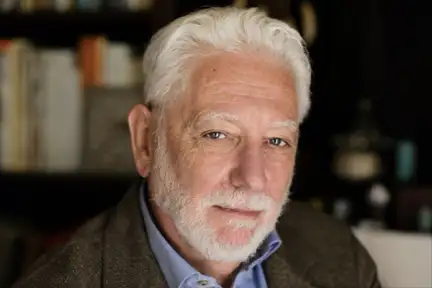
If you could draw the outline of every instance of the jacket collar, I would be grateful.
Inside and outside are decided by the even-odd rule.
[[[138,181],[129,190],[121,201],[113,210],[109,217],[105,231],[105,238],[102,258],[103,264],[103,287],[109,288],[132,287],[146,287],[151,288],[166,287],[165,281],[151,250],[148,241],[143,220],[140,214],[139,201],[139,188],[142,181]]]
[[[271,257],[265,262],[264,266],[266,277],[267,283],[269,288],[284,288],[288,287],[305,288],[319,288],[314,285],[306,280],[309,264],[303,265],[294,266],[295,264],[291,261],[289,251],[287,251],[285,242],[283,243],[278,251]]]

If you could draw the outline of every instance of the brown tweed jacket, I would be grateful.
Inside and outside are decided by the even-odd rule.
[[[138,197],[138,186],[134,186],[125,195],[122,201],[115,207],[94,218],[78,230],[66,245],[48,253],[37,260],[34,266],[13,288],[121,288],[131,287],[153,288],[168,287],[149,246],[144,225],[140,212]],[[282,247],[265,262],[264,267],[269,288],[352,288],[356,287],[379,288],[375,265],[366,251],[353,236],[348,228],[324,215],[313,210],[302,204],[291,202],[278,225],[278,231],[283,242]]]

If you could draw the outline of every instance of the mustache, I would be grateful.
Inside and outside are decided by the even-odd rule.
[[[267,196],[264,192],[250,191],[241,190],[229,191],[219,190],[212,193],[204,198],[200,201],[202,206],[206,208],[213,206],[218,206],[231,209],[244,209],[258,211],[263,211],[271,209],[276,203],[273,198]]]

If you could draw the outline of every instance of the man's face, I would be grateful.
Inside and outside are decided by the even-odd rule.
[[[297,103],[293,79],[289,73],[270,58],[261,55],[223,53],[203,58],[194,71],[190,88],[186,96],[167,109],[164,127],[157,135],[158,147],[155,152],[149,180],[155,184],[152,196],[157,204],[171,219],[184,240],[208,259],[224,261],[243,261],[252,255],[268,234],[272,231],[286,201],[293,174],[298,133],[297,128]]]

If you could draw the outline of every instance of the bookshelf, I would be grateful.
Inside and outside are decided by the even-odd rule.
[[[46,114],[49,105],[44,96],[42,102],[30,100],[41,95],[53,95],[51,99],[60,98],[65,110],[47,122],[60,122],[58,133],[62,130],[61,126],[70,123],[76,128],[61,145],[67,145],[67,141],[78,143],[88,137],[94,148],[64,151],[56,156],[74,154],[74,163],[90,163],[64,169],[29,166],[13,169],[5,168],[4,161],[8,149],[4,150],[5,129],[0,129],[0,138],[3,151],[0,156],[0,223],[25,234],[30,230],[51,234],[70,229],[115,204],[138,177],[134,172],[131,154],[124,158],[124,151],[129,148],[126,120],[128,109],[141,99],[142,78],[138,69],[145,46],[155,31],[173,19],[175,0],[134,0],[122,2],[121,8],[116,1],[81,2],[72,0],[50,2],[51,7],[37,7],[43,2],[15,0],[7,2],[0,1],[0,108],[1,121],[5,122],[5,114],[11,115],[19,110],[24,117],[23,124],[16,125],[18,117],[9,118],[7,125],[22,132],[29,128],[26,123],[36,123],[40,127],[45,126],[38,117],[31,119],[30,111],[40,111],[35,114]],[[110,136],[93,137],[94,131],[86,129],[90,117],[94,123],[111,123],[107,130],[118,131]],[[102,150],[101,155],[115,146],[124,147],[110,156],[107,163],[101,158],[95,160],[93,150]],[[22,71],[23,58],[37,60],[28,66],[37,67],[36,72]],[[36,75],[52,74],[43,76],[33,88],[26,83],[32,73]],[[42,82],[54,77],[53,82],[64,82],[53,90]],[[127,157],[127,169],[111,163]],[[114,113],[103,113],[103,109],[118,108],[122,103],[128,103]],[[88,73],[85,66],[90,62],[96,69]],[[80,6],[95,3],[100,6],[96,9]],[[58,12],[58,6],[66,3],[70,7]],[[28,155],[28,147],[15,149],[10,149],[23,152]],[[71,119],[65,116],[71,109],[75,111]],[[36,87],[48,87],[44,92],[38,93]],[[51,63],[57,63],[57,68],[45,66]],[[107,142],[116,142],[113,146],[107,147]],[[83,52],[83,45],[92,52]],[[8,113],[4,107],[8,107],[14,112]],[[24,2],[32,7],[23,7]],[[108,7],[111,2],[117,7]],[[121,79],[126,80],[120,84],[117,80]],[[91,56],[83,58],[83,53]],[[100,61],[99,65],[95,65],[94,61]],[[64,134],[58,139],[66,139]],[[4,6],[13,4],[14,8]],[[100,166],[93,167],[98,161]],[[120,73],[112,74],[117,69]],[[95,97],[88,96],[95,93]]]
[[[169,20],[169,6],[167,10],[159,12],[152,10],[135,11],[126,9],[89,11],[70,10],[63,12],[49,10],[0,12],[0,61],[0,107],[5,107],[5,94],[10,93],[9,100],[19,98],[17,111],[25,107],[27,112],[37,110],[30,100],[38,97],[37,89],[29,89],[25,79],[29,74],[5,64],[20,62],[24,54],[12,55],[6,46],[12,44],[21,51],[27,51],[48,63],[56,63],[64,68],[54,68],[34,63],[39,76],[52,69],[51,76],[42,76],[48,78],[56,76],[55,82],[61,82],[63,78],[74,79],[65,82],[70,89],[63,88],[65,84],[46,90],[39,95],[49,95],[48,90],[52,90],[55,96],[65,103],[64,111],[56,116],[62,124],[58,128],[72,122],[81,130],[77,133],[70,134],[70,140],[63,143],[79,138],[83,140],[94,132],[86,129],[90,117],[94,123],[110,123],[116,133],[106,139],[103,143],[97,138],[90,139],[91,145],[104,146],[102,154],[111,149],[105,143],[116,142],[115,146],[125,147],[122,151],[129,149],[128,138],[123,113],[127,118],[127,109],[141,99],[141,74],[135,68],[140,66],[142,54],[148,41],[154,32]],[[133,182],[139,179],[132,169],[124,169],[93,158],[92,149],[79,149],[78,157],[73,161],[82,163],[91,158],[88,168],[81,165],[64,169],[48,169],[37,167],[18,169],[4,169],[4,157],[0,156],[0,227],[5,227],[8,235],[27,235],[31,238],[37,235],[56,235],[70,231],[85,221],[117,203]],[[91,76],[92,82],[84,80],[85,63],[90,58],[82,59],[84,41],[91,45],[90,62],[99,57],[101,62],[96,71],[89,73],[97,76],[98,80]],[[75,111],[73,118],[64,118],[72,106],[81,109]],[[126,158],[118,150],[109,162],[115,162],[120,158]],[[121,108],[109,116],[102,109],[112,109],[113,105]],[[39,123],[27,113],[25,117],[27,123]],[[28,87],[23,90],[14,88],[6,82]],[[133,80],[123,77],[128,69],[127,75],[138,75]],[[133,168],[131,155],[128,155],[128,168]],[[121,75],[110,74],[116,66]],[[102,166],[112,166],[112,169],[98,169]],[[46,86],[40,78],[38,87]],[[28,130],[28,125],[20,125],[21,129]],[[12,77],[3,81],[5,73]],[[4,122],[5,109],[0,111]],[[122,95],[128,95],[127,100],[122,100]],[[168,1],[160,0],[156,6]],[[97,167],[89,167],[97,163],[102,164]],[[120,83],[115,79],[122,79],[126,82]],[[93,107],[105,107],[99,110]],[[122,139],[113,142],[113,138]],[[6,133],[0,129],[1,135]],[[82,137],[74,137],[81,133]],[[108,99],[105,103],[101,98]],[[128,104],[122,106],[119,102]],[[72,70],[67,69],[72,65]]]
[[[63,103],[64,110],[48,122],[60,122],[57,132],[67,129],[69,133],[52,137],[66,140],[61,146],[74,141],[75,148],[57,154],[56,158],[65,157],[61,155],[75,154],[75,163],[83,163],[90,159],[88,164],[62,169],[32,166],[21,169],[4,169],[4,149],[0,161],[0,225],[6,232],[0,234],[0,238],[9,235],[17,235],[32,238],[42,235],[57,235],[68,232],[92,217],[116,204],[134,181],[140,178],[134,173],[131,155],[127,155],[128,170],[106,162],[102,158],[96,159],[92,149],[79,148],[76,144],[88,138],[92,145],[104,146],[102,154],[111,149],[106,143],[115,142],[114,146],[124,147],[114,153],[108,161],[112,163],[124,158],[124,151],[130,150],[125,123],[128,108],[141,99],[141,76],[138,69],[145,46],[154,31],[163,24],[156,13],[149,11],[133,11],[127,10],[87,12],[81,11],[60,12],[43,10],[29,13],[16,12],[0,13],[0,108],[0,114],[5,121],[5,110],[26,111],[18,130],[25,131],[34,123],[50,130],[39,116],[29,119],[31,113],[49,115],[46,95],[51,95]],[[86,128],[91,117],[93,123],[103,123],[116,133],[109,136],[93,137],[100,134]],[[36,72],[24,72],[21,63],[23,58],[36,60],[30,66],[36,67]],[[45,92],[40,92],[27,83],[31,73],[38,75],[37,85],[33,87],[44,87]],[[99,65],[92,65],[96,70],[86,73],[85,63],[93,62],[96,57],[100,60]],[[56,87],[42,83],[53,77],[53,82],[63,83]],[[5,129],[0,129],[0,140],[5,143]],[[113,113],[103,113],[103,109],[120,108]],[[13,101],[15,105],[5,106],[5,98]],[[74,123],[74,132],[66,127],[68,123]],[[90,53],[90,61],[82,58],[85,53]],[[83,52],[84,41],[91,52]],[[71,110],[75,111],[70,119],[66,114]],[[20,151],[28,155],[26,147]],[[112,169],[99,169],[101,165]],[[111,74],[118,69],[121,74]],[[99,167],[94,167],[94,163],[99,163]],[[90,82],[86,80],[92,74]],[[125,80],[121,84],[118,79]]]

